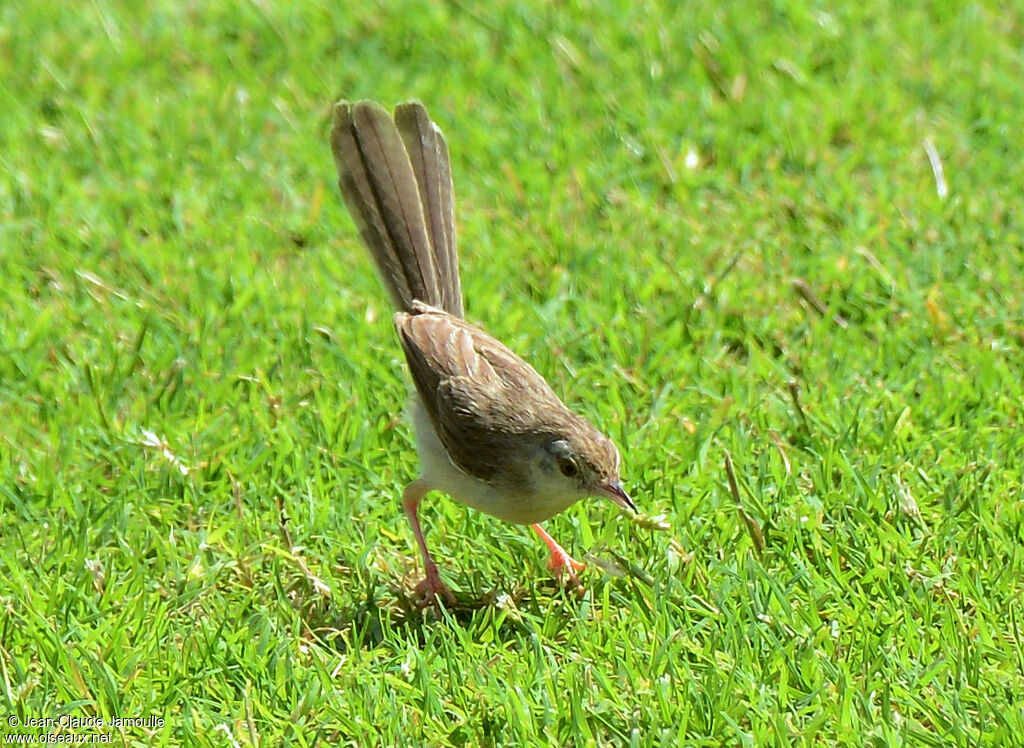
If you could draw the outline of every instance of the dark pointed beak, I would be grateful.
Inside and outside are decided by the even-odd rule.
[[[609,499],[619,506],[632,512],[637,514],[637,509],[629,496],[625,491],[619,481],[616,480],[601,484],[598,489],[599,495]]]

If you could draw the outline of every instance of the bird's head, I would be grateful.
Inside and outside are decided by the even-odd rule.
[[[636,513],[636,507],[622,485],[619,475],[620,455],[613,442],[584,420],[580,419],[571,427],[553,435],[544,442],[541,452],[541,480],[551,491],[564,495],[575,495],[576,499],[592,496],[608,498],[622,508]]]

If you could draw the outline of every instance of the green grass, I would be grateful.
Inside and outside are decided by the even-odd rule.
[[[117,745],[625,744],[648,745],[1010,745],[1024,736],[1024,426],[1024,220],[1020,206],[1024,176],[1024,16],[1004,3],[740,3],[354,3],[58,3],[42,0],[0,5],[0,698],[3,736],[18,733],[6,717],[164,717],[164,727],[113,729]],[[547,576],[543,546],[527,533],[436,496],[422,510],[429,541],[461,603],[438,618],[405,604],[420,564],[397,497],[417,468],[402,410],[407,386],[385,299],[339,198],[327,138],[331,102],[338,97],[425,101],[451,142],[467,313],[526,357],[623,448],[626,483],[645,512],[666,515],[671,532],[646,531],[600,501],[578,505],[547,525],[571,552],[593,558],[583,599],[565,593]],[[941,161],[949,195],[940,197],[925,143]],[[726,453],[735,465],[741,509],[725,476]]]

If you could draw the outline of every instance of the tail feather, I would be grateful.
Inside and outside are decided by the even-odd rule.
[[[395,109],[395,121],[406,147],[419,188],[428,230],[434,249],[443,302],[439,307],[458,316],[462,317],[462,304],[454,223],[453,187],[448,150],[444,136],[438,127],[430,119],[424,106],[417,102],[406,102]]]
[[[339,176],[339,186],[394,304],[400,311],[413,312],[417,300],[459,316],[463,315],[455,244],[452,187],[447,147],[442,136],[419,103],[401,104],[394,119],[379,105],[365,101],[352,104],[343,101],[336,103],[331,141]]]

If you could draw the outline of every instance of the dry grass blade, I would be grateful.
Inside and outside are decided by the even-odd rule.
[[[725,456],[725,468],[731,493],[738,511],[754,544],[756,550],[759,556],[763,555],[765,546],[762,528],[756,519],[748,513],[742,503],[731,456],[727,450]]]

